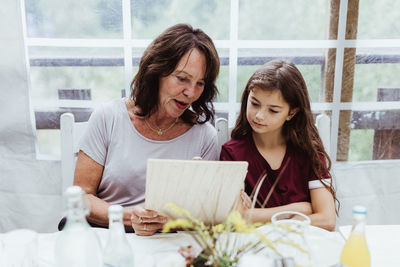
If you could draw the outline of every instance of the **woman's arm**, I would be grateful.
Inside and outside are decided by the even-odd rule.
[[[75,172],[74,184],[79,186],[87,193],[90,206],[90,213],[87,219],[92,223],[102,226],[108,226],[108,208],[110,204],[103,200],[97,197],[97,189],[101,180],[104,167],[96,162],[83,152],[79,151]],[[132,209],[124,208],[123,217],[123,222],[125,226],[132,227],[138,235],[153,235],[157,230],[161,229],[163,225],[167,220],[165,217],[158,215],[156,211],[147,210],[142,207],[136,207]]]
[[[95,161],[82,151],[78,153],[74,178],[74,185],[80,186],[87,194],[90,206],[90,213],[87,219],[92,223],[102,226],[108,226],[108,207],[111,205],[97,197],[97,190],[101,180],[104,167]],[[124,225],[131,227],[131,210],[125,208],[123,216]]]
[[[311,218],[311,224],[318,227],[325,229],[329,231],[335,231],[336,219],[335,204],[331,193],[324,187],[319,188],[310,189],[312,210],[312,214],[308,216]]]

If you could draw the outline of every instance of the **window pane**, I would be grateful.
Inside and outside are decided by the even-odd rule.
[[[25,5],[27,29],[27,33],[28,37],[65,38],[122,38],[122,0],[70,0],[66,1],[62,0],[25,0]]]
[[[313,0],[312,3],[308,0],[251,0],[253,1],[240,0],[239,13],[239,39],[251,39],[249,40],[270,39],[274,40],[285,39],[325,39],[326,25],[325,27],[327,5],[325,0]]]
[[[91,89],[92,100],[105,101],[115,98],[119,98],[124,87],[123,49],[97,48],[59,48],[37,47],[31,47],[29,50],[29,57],[31,65],[30,71],[31,87],[31,96],[35,106],[35,101],[54,100],[58,100],[58,89]]]
[[[400,18],[400,1],[396,0],[363,0],[359,2],[359,9],[358,28],[357,39],[396,39],[400,38],[400,28],[399,24]]]
[[[345,154],[348,150],[348,161],[371,160],[400,159],[400,109],[397,110],[363,111],[341,111],[340,116],[340,126],[338,144],[338,159],[345,160]]]
[[[357,59],[355,68],[353,102],[370,101],[394,101],[392,100],[378,100],[378,88],[400,88],[400,48],[396,49],[357,49]]]
[[[168,27],[178,23],[189,23],[195,28],[200,28],[213,39],[229,39],[230,5],[230,0],[194,0],[190,1],[180,0],[153,0],[149,1],[137,0],[131,0],[132,28],[132,36],[136,39],[153,39],[161,33]]]
[[[282,59],[294,62],[304,77],[308,90],[310,96],[311,102],[323,102],[322,83],[322,79],[321,81],[324,59],[324,50],[320,49],[239,49],[238,56],[237,102],[241,102],[241,95],[246,85],[248,80],[255,70],[259,68],[264,64],[275,59]]]
[[[48,129],[44,130],[37,130],[36,133],[37,137],[38,153],[44,155],[46,155],[54,157],[59,157],[61,153],[60,130],[52,129]]]

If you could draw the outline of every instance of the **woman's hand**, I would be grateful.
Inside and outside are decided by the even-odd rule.
[[[135,207],[132,211],[131,219],[132,227],[137,235],[144,236],[150,236],[154,234],[157,230],[162,229],[163,225],[169,220],[166,217],[159,215],[156,211],[148,210],[143,207]]]

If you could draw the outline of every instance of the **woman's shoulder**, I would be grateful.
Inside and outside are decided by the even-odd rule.
[[[95,117],[105,119],[107,120],[118,115],[120,115],[124,112],[121,112],[125,106],[125,100],[123,99],[115,99],[113,100],[107,101],[102,103],[94,109],[94,110],[91,115],[91,117]]]
[[[204,135],[209,136],[216,136],[217,134],[217,132],[215,128],[210,122],[205,122],[207,123],[199,124],[194,124],[192,127],[194,132],[198,133],[199,132]]]
[[[125,107],[126,109],[125,103],[125,99],[123,98],[119,99],[115,99],[111,100],[101,103],[97,110],[99,110],[107,114],[112,114],[117,112],[119,113],[122,109],[120,108]]]

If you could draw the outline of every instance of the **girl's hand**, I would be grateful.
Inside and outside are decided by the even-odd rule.
[[[236,211],[237,209],[241,214],[241,215],[245,217],[247,214],[247,210],[249,210],[251,208],[252,202],[250,198],[244,191],[245,190],[241,190],[240,193],[240,197],[238,203],[236,207]]]
[[[157,231],[163,227],[163,226],[168,220],[166,217],[159,215],[156,211],[148,210],[143,207],[136,207],[132,209],[131,219],[132,227],[137,235],[144,236],[148,236],[152,235]]]

